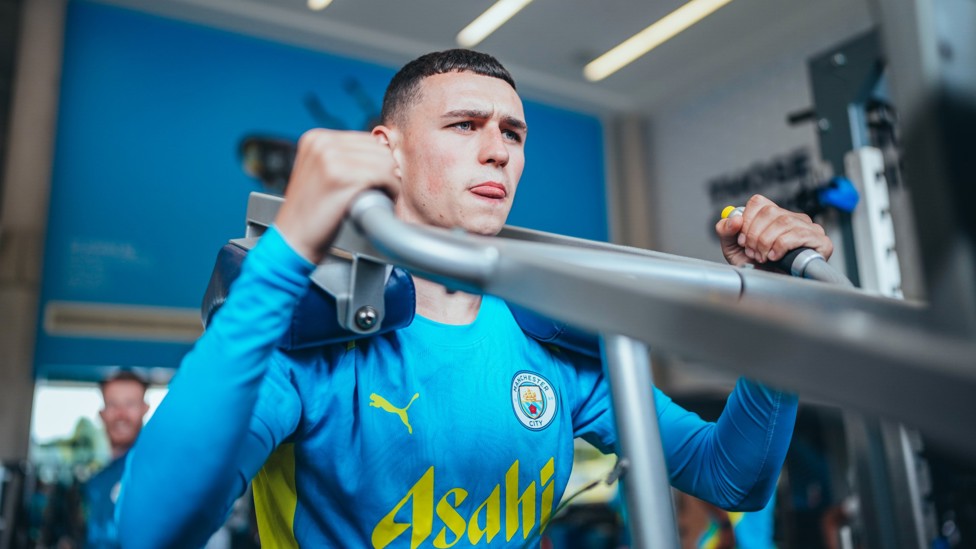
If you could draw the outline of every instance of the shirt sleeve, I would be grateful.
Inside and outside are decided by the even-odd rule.
[[[788,450],[795,422],[798,402],[796,395],[772,389],[750,380],[740,378],[728,399],[722,414],[715,423],[703,421],[699,416],[680,407],[662,392],[655,390],[655,401],[661,427],[662,441],[672,483],[678,489],[728,510],[739,511],[755,511],[763,508],[773,493]]]
[[[215,315],[207,331],[184,358],[166,396],[129,453],[116,512],[123,547],[181,547],[204,546],[211,533],[220,527],[231,505],[276,446],[296,428],[301,408],[297,393],[280,369],[268,367],[277,342],[289,325],[295,305],[307,289],[313,265],[292,250],[273,226],[249,253],[223,307]],[[261,399],[275,402],[275,414],[255,414],[255,406]]]
[[[656,387],[652,388],[660,429],[662,444],[671,484],[678,489],[728,510],[744,511],[761,509],[772,495],[791,440],[797,409],[797,397],[742,378],[737,382],[717,423],[706,422],[697,415],[682,408]],[[616,435],[608,384],[599,365],[580,363],[577,368],[580,391],[578,406],[574,413],[575,433],[605,452],[614,451]]]

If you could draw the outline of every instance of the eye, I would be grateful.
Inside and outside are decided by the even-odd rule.
[[[517,143],[521,143],[523,138],[521,134],[515,131],[511,130],[503,130],[503,134],[505,138]]]
[[[465,131],[473,129],[473,125],[471,121],[465,121],[461,122],[458,122],[454,124],[452,126],[461,130],[465,130]]]

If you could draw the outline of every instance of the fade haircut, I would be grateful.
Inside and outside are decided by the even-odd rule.
[[[516,89],[514,79],[499,61],[490,55],[466,49],[453,49],[426,54],[410,62],[400,69],[391,81],[385,93],[381,113],[382,124],[390,125],[402,122],[407,108],[418,99],[420,92],[420,84],[423,79],[433,75],[454,72],[469,72],[503,80]]]

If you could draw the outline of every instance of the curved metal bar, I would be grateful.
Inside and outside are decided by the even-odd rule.
[[[360,195],[350,207],[349,216],[359,231],[366,235],[375,248],[394,262],[441,280],[456,281],[477,286],[483,286],[497,269],[499,254],[495,247],[484,245],[473,245],[451,234],[403,222],[397,219],[393,212],[393,203],[388,196],[379,191],[367,191]]]

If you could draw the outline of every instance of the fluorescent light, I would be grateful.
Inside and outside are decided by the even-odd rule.
[[[310,10],[317,11],[323,10],[331,4],[333,0],[307,0],[307,5]]]
[[[706,17],[732,0],[691,0],[689,2],[602,55],[585,66],[583,71],[586,79],[594,82],[604,79]]]
[[[500,0],[458,33],[456,39],[457,43],[463,47],[470,48],[477,45],[533,0]]]

